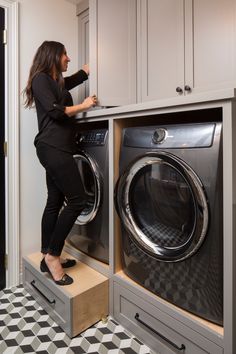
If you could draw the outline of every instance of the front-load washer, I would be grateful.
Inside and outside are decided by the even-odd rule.
[[[102,262],[108,263],[109,256],[108,207],[108,129],[91,129],[78,132],[78,151],[74,158],[78,167],[87,198],[87,203],[86,207],[77,219],[69,234],[67,239],[68,243],[78,250]]]
[[[124,271],[128,276],[147,289],[168,301],[201,317],[221,325],[223,321],[223,218],[222,171],[221,122],[186,124],[188,123],[155,126],[131,127],[123,129],[120,156],[120,176],[117,182],[115,192],[115,205],[121,221],[122,249],[122,256]]]

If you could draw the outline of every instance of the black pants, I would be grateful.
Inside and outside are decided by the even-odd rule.
[[[72,154],[59,150],[46,144],[39,142],[36,148],[38,157],[46,172],[46,179],[48,194],[46,206],[42,217],[41,230],[42,240],[41,252],[45,254],[48,253],[55,256],[60,256],[64,245],[65,240],[73,225],[78,216],[84,208],[86,204],[86,199],[84,190],[80,175]],[[64,201],[66,202],[63,207]]]

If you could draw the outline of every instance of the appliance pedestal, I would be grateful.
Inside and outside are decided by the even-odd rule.
[[[108,315],[108,278],[82,263],[78,261],[74,267],[66,269],[66,273],[71,276],[74,280],[73,284],[66,286],[60,286],[56,285],[48,274],[40,272],[41,253],[35,253],[28,256],[23,259],[23,283],[25,288],[38,302],[43,308],[68,335],[70,337],[74,337],[95,323]],[[69,257],[64,252],[63,257]]]

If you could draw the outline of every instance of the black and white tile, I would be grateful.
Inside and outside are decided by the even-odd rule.
[[[67,336],[59,326],[55,323],[30,294],[26,292],[22,285],[20,286],[0,291],[0,353],[9,354],[35,353],[48,354],[78,354],[87,353],[96,354],[94,353],[105,354],[107,353],[114,354],[118,353],[123,354],[133,354],[137,353],[144,354],[156,354],[111,318],[109,318],[107,323],[99,322],[76,337],[72,339]]]

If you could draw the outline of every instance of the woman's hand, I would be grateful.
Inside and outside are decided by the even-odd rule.
[[[93,106],[96,106],[97,102],[97,98],[96,95],[92,95],[94,96],[90,96],[86,98],[85,99],[82,103],[83,106],[85,110],[86,110]]]
[[[96,106],[97,102],[98,102],[97,99],[96,95],[94,95],[86,98],[82,103],[78,105],[70,106],[65,107],[65,114],[66,114],[70,117],[81,112],[83,112],[87,110],[93,106]]]
[[[82,70],[86,72],[86,73],[88,76],[90,72],[89,68],[89,64],[86,64],[82,66]]]

